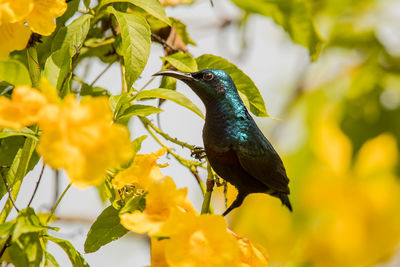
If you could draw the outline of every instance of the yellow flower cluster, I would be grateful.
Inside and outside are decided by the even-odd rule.
[[[112,184],[117,188],[121,188],[126,185],[134,185],[147,191],[146,202],[146,207],[143,212],[137,210],[131,213],[125,213],[120,215],[121,224],[128,229],[137,233],[148,233],[152,238],[152,266],[158,267],[165,266],[222,266],[226,264],[233,266],[268,266],[266,254],[262,252],[247,240],[236,236],[227,229],[227,225],[223,217],[219,215],[199,215],[187,197],[187,188],[181,189],[177,188],[171,177],[163,177],[160,171],[160,166],[156,162],[159,156],[165,154],[165,148],[160,151],[146,155],[137,155],[134,162],[130,167],[116,175]]]
[[[75,96],[71,95],[62,100],[58,99],[55,90],[46,82],[42,80],[40,84],[41,92],[27,86],[16,87],[13,91],[11,100],[3,96],[0,97],[0,129],[5,128],[19,129],[38,123],[42,131],[37,148],[45,163],[56,169],[65,169],[72,183],[77,186],[82,187],[99,184],[104,181],[107,169],[117,167],[129,161],[133,155],[132,147],[129,138],[129,133],[127,128],[117,124],[113,124],[113,115],[107,97],[101,97],[84,99],[79,103]]]
[[[24,49],[25,48],[30,37],[31,31],[43,35],[49,35],[54,31],[56,27],[54,19],[62,15],[66,11],[67,7],[65,0],[0,0],[0,40],[4,40],[0,44],[0,58],[6,58],[11,51]],[[24,25],[27,21],[28,26]]]

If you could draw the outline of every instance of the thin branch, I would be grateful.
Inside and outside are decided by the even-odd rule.
[[[15,203],[11,194],[11,190],[9,186],[5,176],[3,174],[3,167],[1,167],[0,170],[0,176],[2,177],[4,184],[6,188],[6,190],[8,193],[8,197],[16,211],[18,212],[20,211],[17,207]]]
[[[208,171],[208,175],[206,183],[207,187],[207,190],[204,196],[203,204],[202,205],[201,214],[213,213],[211,205],[211,198],[214,186],[214,181],[213,172],[211,168],[211,166],[208,161],[207,169]]]
[[[190,149],[191,151],[195,150],[196,147],[185,142],[181,141],[180,142],[177,138],[173,138],[171,137],[167,134],[163,132],[148,119],[144,117],[140,117],[140,118],[142,121],[144,123],[148,125],[157,133],[167,140],[183,147]]]
[[[122,86],[122,93],[126,92],[127,94],[128,90],[127,83],[125,75],[126,75],[125,67],[122,61],[122,60],[121,58],[120,64],[121,70]]]
[[[105,69],[100,72],[95,79],[91,82],[89,86],[92,87],[103,74],[111,67],[114,62],[112,62],[108,64]]]
[[[189,169],[194,176],[199,185],[203,195],[205,195],[206,191],[206,189],[199,175],[196,167],[193,166],[190,168]]]
[[[47,225],[54,214],[55,211],[61,201],[70,187],[71,187],[72,183],[70,183],[65,189],[61,195],[52,209],[49,216],[46,221],[46,225]]]
[[[42,178],[45,167],[45,166],[44,162],[39,176],[39,177],[37,182],[33,193],[29,202],[27,206],[28,207],[30,206],[36,194],[40,183]]]
[[[153,75],[146,84],[142,86],[143,87],[139,89],[139,92],[145,89],[155,78]]]
[[[204,166],[202,166],[202,163],[200,163],[183,158],[178,155],[169,147],[162,142],[154,133],[149,127],[149,126],[144,123],[143,124],[146,129],[159,144],[163,147],[167,149],[168,153],[175,157],[181,164],[189,168],[192,166],[195,166],[204,168]]]
[[[174,47],[167,43],[167,41],[158,35],[153,33],[151,35],[152,39],[153,38],[159,42],[165,47],[170,49],[171,50],[175,53],[180,51],[185,52],[183,49],[179,49]]]
[[[1,259],[3,255],[6,250],[11,244],[12,237],[10,234],[9,236],[4,244],[4,245],[1,250],[0,253],[0,259]]]

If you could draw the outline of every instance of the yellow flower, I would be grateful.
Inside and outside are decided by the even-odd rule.
[[[0,40],[2,40],[0,43],[0,58],[4,58],[8,57],[9,53],[15,50],[21,50],[25,48],[29,40],[31,32],[28,27],[23,24],[23,22],[18,22],[14,23],[3,23],[0,27]]]
[[[65,12],[67,8],[67,5],[64,0],[34,0],[34,6],[32,12],[28,15],[27,19],[26,19],[32,31],[46,36],[51,34],[55,30],[56,26],[54,20]]]
[[[166,150],[167,149],[163,148],[158,151],[154,153],[148,154],[137,154],[134,159],[134,161],[131,166],[117,174],[112,181],[114,188],[118,190],[122,188],[126,185],[134,185],[135,187],[147,190],[150,185],[156,181],[160,180],[164,177],[161,172],[160,167],[165,167],[162,165],[156,163],[159,157],[165,154]]]
[[[24,18],[32,11],[33,7],[33,0],[1,0],[0,3],[0,26],[4,23],[14,23],[23,19]]]
[[[43,108],[47,105],[47,100],[45,96],[35,89],[27,86],[17,86],[13,91],[11,100],[4,96],[0,96],[0,131],[2,127],[3,128],[21,129],[27,126],[33,125],[38,122],[40,113]]]
[[[253,244],[246,238],[243,238],[238,236],[234,234],[237,240],[239,247],[239,262],[241,267],[267,267],[268,265],[268,257],[266,253],[264,252],[262,247],[257,247]]]
[[[183,212],[175,210],[163,228],[162,234],[169,236],[169,238],[165,244],[165,256],[167,263],[171,266],[181,267],[186,266],[200,267],[205,266],[238,266],[238,244],[234,237],[227,231],[227,225],[223,217],[219,215],[214,215],[204,214],[200,216],[192,213]]]
[[[98,185],[104,181],[106,169],[120,166],[131,158],[133,154],[129,138],[129,133],[126,127],[112,123],[112,114],[107,97],[88,98],[79,103],[73,95],[66,97],[61,105],[49,105],[42,111],[39,125],[43,132],[38,145],[37,150],[43,157],[44,162],[56,169],[65,169],[72,183],[79,187],[86,187],[92,185]]]
[[[165,244],[170,240],[168,239],[157,240],[157,238],[152,237],[151,240],[151,267],[167,267],[169,266],[167,262],[166,263],[165,252]]]
[[[176,209],[184,210],[196,213],[196,212],[191,203],[187,197],[187,188],[177,189],[175,184],[171,177],[166,177],[165,179],[154,183],[149,187],[148,193],[146,199],[146,209],[142,212],[137,210],[132,213],[127,213],[120,215],[121,223],[125,228],[137,233],[144,233],[148,232],[151,236],[159,234],[161,228],[170,216],[171,212]]]

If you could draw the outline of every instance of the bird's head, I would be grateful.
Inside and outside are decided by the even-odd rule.
[[[168,76],[173,77],[182,81],[192,88],[193,91],[200,97],[202,101],[206,104],[213,100],[220,99],[225,99],[229,95],[237,95],[237,91],[232,79],[225,71],[217,69],[207,69],[196,72],[190,73],[183,73],[176,71],[163,71],[153,74],[156,76]]]

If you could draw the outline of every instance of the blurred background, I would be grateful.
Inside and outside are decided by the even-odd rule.
[[[196,57],[206,53],[221,56],[235,64],[254,80],[265,100],[268,112],[273,118],[255,118],[263,132],[281,155],[290,179],[291,196],[294,212],[290,214],[275,198],[256,194],[249,196],[241,207],[232,212],[227,218],[230,228],[239,235],[246,237],[265,248],[270,258],[270,266],[344,266],[400,266],[400,167],[399,163],[400,133],[400,0],[289,0],[287,14],[298,12],[295,8],[298,3],[306,5],[319,37],[323,42],[318,59],[311,62],[308,49],[293,42],[295,31],[291,36],[272,19],[251,9],[251,5],[237,4],[243,1],[214,0],[214,7],[206,0],[198,0],[192,4],[167,7],[167,14],[180,20],[187,25],[189,33],[198,46],[188,46],[191,54]],[[58,235],[69,240],[82,252],[87,233],[91,224],[104,207],[95,188],[83,190],[71,188],[57,211],[63,230]],[[149,241],[143,236],[130,233],[121,239],[107,245],[94,254],[83,254],[90,266],[145,266],[150,264]],[[202,146],[201,134],[203,121],[191,112],[171,102],[165,102],[162,107],[164,111],[160,116],[161,129],[171,136],[195,145]],[[163,174],[173,177],[179,187],[189,187],[189,197],[199,211],[202,201],[201,191],[189,171],[167,155],[160,159],[161,163],[169,162],[169,166],[163,169]],[[46,211],[54,200],[54,172],[46,167],[45,176],[33,204],[36,210]],[[161,45],[153,45],[150,59],[144,72],[133,87],[141,88],[162,65],[163,49]],[[95,83],[117,95],[121,89],[121,75],[119,66],[115,64]],[[40,163],[25,180],[17,202],[25,203],[30,196],[41,168]],[[99,61],[76,71],[85,74],[88,81],[93,80],[108,64]],[[223,191],[220,187],[213,195],[213,203],[218,214],[225,209]],[[186,95],[204,111],[202,104],[195,94],[185,85],[178,83],[178,91]],[[133,139],[146,133],[140,122],[134,119],[129,123]],[[160,147],[149,137],[144,141],[141,153],[156,152]],[[52,252],[64,267],[70,264],[64,253],[54,246]],[[69,183],[65,174],[61,172],[60,191]],[[228,188],[228,202],[234,199],[234,189]],[[147,88],[159,88],[160,80],[156,79]],[[177,153],[189,157],[180,147],[174,147]],[[206,180],[206,172],[200,172],[201,177]],[[190,2],[177,0],[164,3]]]

